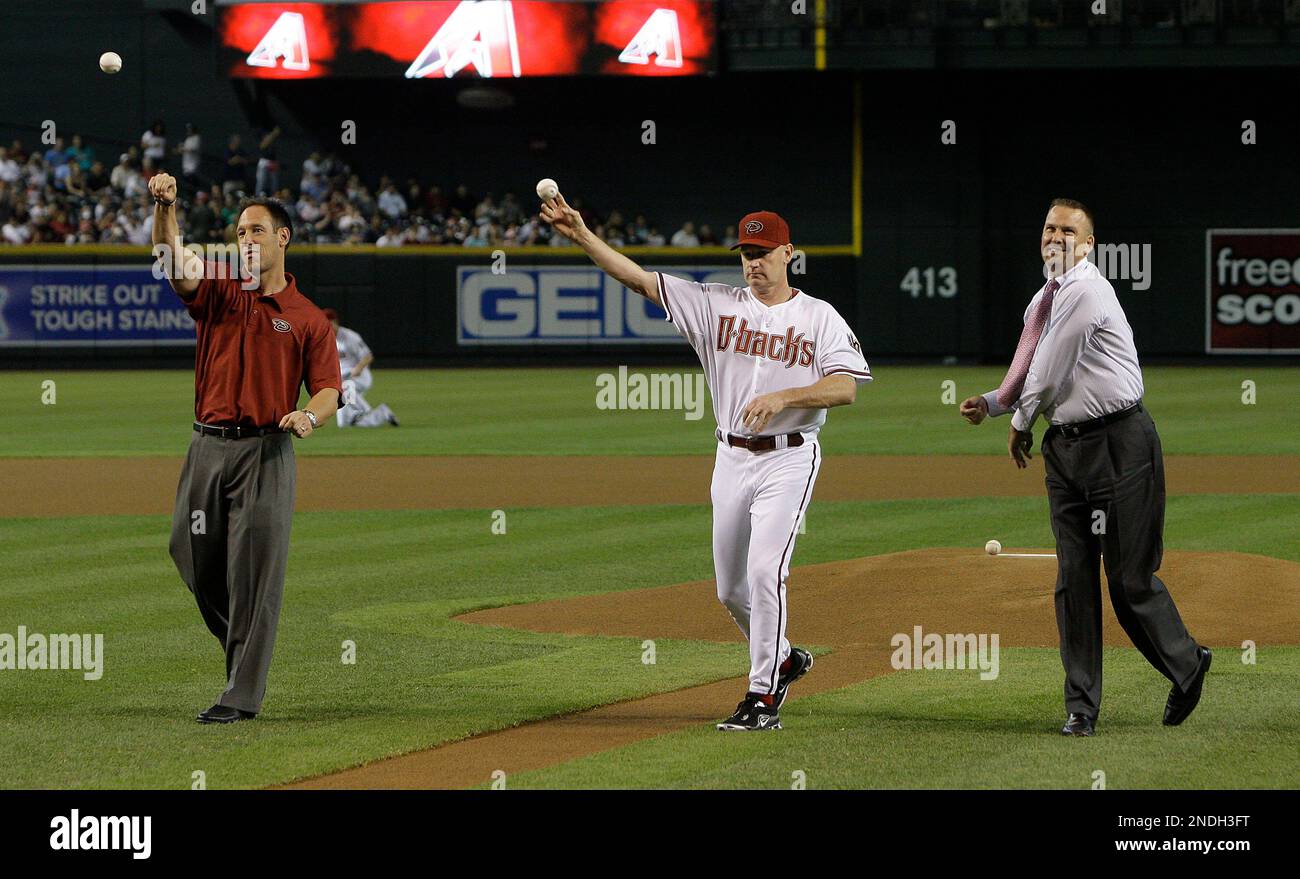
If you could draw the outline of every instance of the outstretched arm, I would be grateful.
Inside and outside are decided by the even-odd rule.
[[[184,248],[175,211],[177,188],[175,178],[161,171],[149,180],[148,189],[155,202],[152,238],[155,256],[161,260],[163,270],[177,294],[186,301],[193,296],[203,275],[203,267],[201,259]]]
[[[661,305],[655,273],[644,270],[632,260],[615,250],[599,238],[587,228],[579,212],[568,206],[562,195],[557,193],[555,198],[545,201],[540,214],[541,218],[583,250],[599,268],[628,288],[648,299],[656,305]]]

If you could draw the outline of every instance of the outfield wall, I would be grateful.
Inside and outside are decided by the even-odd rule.
[[[321,306],[332,306],[391,364],[539,363],[616,356],[630,361],[692,359],[656,308],[603,276],[573,250],[545,248],[499,251],[426,248],[401,249],[302,247],[289,250],[289,267],[304,291]],[[956,241],[899,231],[870,235],[859,258],[846,248],[810,248],[801,254],[803,273],[791,275],[792,284],[833,303],[855,329],[870,357],[945,358],[999,362],[1016,346],[1024,307],[1037,286],[1034,230],[999,229]],[[1108,272],[1143,275],[1113,281],[1144,357],[1207,357],[1207,281],[1214,281],[1215,308],[1232,324],[1216,327],[1217,347],[1232,354],[1253,346],[1293,354],[1300,348],[1300,233],[1217,232],[1119,228],[1117,242],[1101,241]],[[192,358],[192,331],[166,282],[151,278],[148,252],[140,248],[0,250],[0,364],[13,367],[77,363],[113,365],[182,365]],[[735,254],[722,250],[629,250],[641,264],[699,281],[740,282]]]

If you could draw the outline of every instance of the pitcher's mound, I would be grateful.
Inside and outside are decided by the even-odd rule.
[[[910,551],[795,568],[788,581],[789,638],[799,644],[887,648],[893,635],[920,626],[927,632],[999,634],[1002,646],[1057,646],[1053,599],[1056,559],[991,557],[978,548]],[[1300,564],[1247,553],[1167,552],[1159,576],[1166,583],[1192,635],[1204,644],[1239,646],[1246,638],[1258,643],[1295,643],[1300,629]],[[477,611],[456,618],[460,621],[546,632],[660,638],[740,641],[741,634],[715,598],[713,581],[699,581],[658,588],[619,592]],[[1131,646],[1108,608],[1104,627],[1107,644]],[[1006,551],[1051,552],[1045,549]]]
[[[926,633],[999,634],[1000,647],[1057,645],[1053,600],[1056,559],[992,557],[974,548],[920,550],[796,568],[789,579],[790,639],[797,644],[832,648],[818,657],[813,672],[798,685],[798,698],[892,672],[890,638],[920,626]],[[289,785],[304,788],[398,788],[463,787],[484,783],[497,768],[520,773],[717,719],[746,684],[740,677],[526,724]],[[1300,564],[1241,553],[1168,552],[1161,573],[1195,639],[1211,646],[1239,647],[1247,638],[1260,645],[1296,642],[1300,626]],[[457,617],[463,622],[560,633],[710,640],[739,640],[741,635],[715,598],[712,580],[478,611]],[[1129,643],[1108,609],[1105,618],[1106,643],[1125,646]],[[1044,684],[1058,690],[1059,679]]]

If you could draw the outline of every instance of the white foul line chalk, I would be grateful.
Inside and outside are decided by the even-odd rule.
[[[1007,553],[1000,553],[995,557],[1014,558],[1056,558],[1055,554],[1016,553]]]

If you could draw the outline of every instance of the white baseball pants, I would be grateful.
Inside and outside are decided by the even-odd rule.
[[[762,694],[774,693],[780,666],[791,652],[786,636],[787,620],[786,583],[795,543],[821,464],[820,446],[815,439],[796,447],[755,452],[718,443],[711,490],[713,506],[713,548],[718,597],[749,641],[751,661],[749,691]]]

